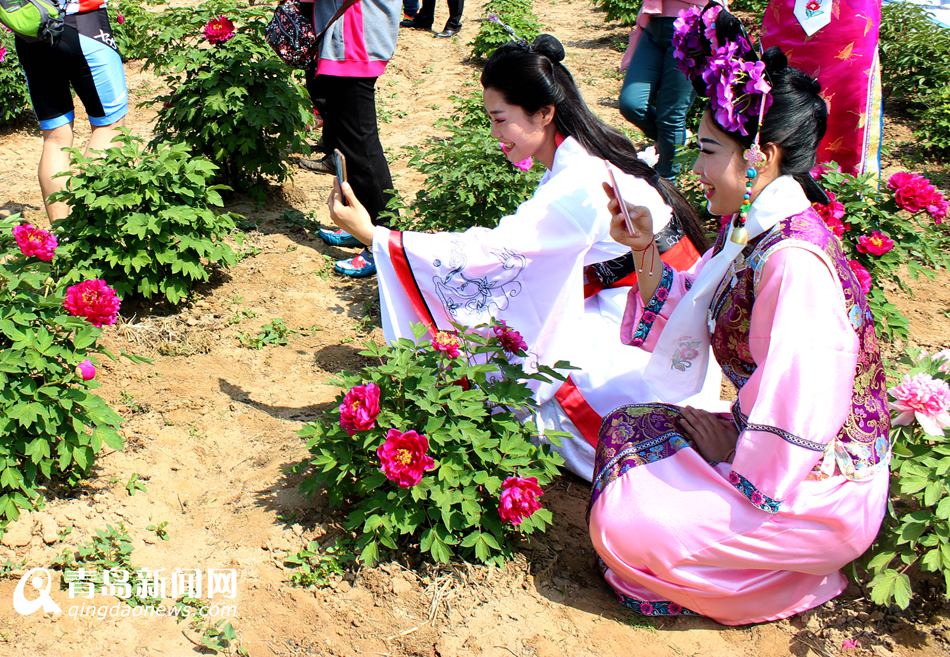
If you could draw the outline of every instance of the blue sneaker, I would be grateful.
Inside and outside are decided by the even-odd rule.
[[[337,261],[334,266],[334,270],[343,275],[354,278],[363,278],[375,275],[377,271],[372,254],[367,249],[365,249],[351,259],[346,259]]]
[[[318,235],[322,241],[329,245],[334,246],[347,247],[362,246],[362,243],[355,237],[341,229],[334,229],[322,228],[318,230]]]

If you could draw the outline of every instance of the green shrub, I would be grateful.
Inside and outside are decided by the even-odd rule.
[[[944,85],[939,88],[926,92],[921,100],[923,107],[919,115],[919,126],[914,128],[914,134],[920,147],[939,156],[945,156],[950,155],[950,85]]]
[[[485,11],[489,16],[493,14],[497,15],[501,21],[510,26],[518,37],[530,43],[537,37],[541,29],[540,23],[533,11],[531,0],[490,0],[485,6]],[[475,39],[471,42],[473,59],[485,59],[498,47],[512,41],[512,36],[499,24],[490,20],[484,20],[481,25]]]
[[[768,4],[768,0],[734,0],[728,4],[730,11],[748,12],[753,14],[757,17],[761,19]],[[758,20],[756,24],[761,23]]]
[[[26,81],[20,66],[14,44],[13,34],[0,28],[0,99],[0,126],[9,125],[26,116],[30,110],[30,103]]]
[[[950,30],[935,23],[926,9],[912,4],[902,2],[885,4],[882,9],[879,47],[883,90],[886,98],[916,107],[926,106],[924,98],[931,91],[945,88],[950,82],[950,69],[947,65],[947,54],[950,50]]]
[[[541,176],[541,167],[537,164],[528,173],[517,170],[507,161],[497,142],[490,134],[490,123],[483,106],[480,91],[464,97],[454,97],[455,107],[450,117],[436,123],[438,127],[448,132],[447,136],[430,138],[421,148],[411,148],[410,165],[426,176],[423,187],[415,196],[405,216],[397,216],[402,203],[397,199],[391,204],[388,212],[394,225],[404,229],[424,231],[459,231],[474,226],[494,227],[502,217],[512,212],[533,193]]]
[[[90,392],[98,386],[94,378],[85,382],[76,369],[84,360],[95,358],[97,340],[102,332],[83,317],[73,316],[64,309],[65,285],[48,262],[21,252],[13,237],[13,229],[22,222],[18,214],[0,220],[0,531],[19,516],[20,510],[36,508],[42,504],[44,490],[52,484],[76,485],[90,469],[104,444],[114,449],[122,448],[122,440],[117,432],[121,419],[101,398]],[[58,249],[52,257],[54,265],[59,256]]]
[[[338,382],[349,393],[338,395],[337,404],[301,431],[312,457],[296,468],[298,472],[310,470],[300,489],[309,496],[324,490],[332,506],[345,506],[344,528],[356,534],[355,549],[360,551],[359,560],[371,565],[380,558],[380,550],[420,552],[441,563],[454,558],[497,563],[510,555],[517,534],[544,530],[551,521],[551,512],[540,507],[515,526],[499,509],[504,483],[508,477],[536,478],[541,487],[552,480],[564,460],[547,445],[538,447],[531,442],[537,427],[524,419],[535,407],[531,390],[523,382],[527,375],[519,364],[511,363],[503,342],[490,326],[481,326],[451,334],[438,333],[433,340],[443,351],[429,343],[402,339],[384,347],[369,343],[361,355],[379,361],[356,374],[345,374]],[[409,432],[421,434],[428,445],[417,452],[396,448],[393,462],[376,453],[410,438],[418,449],[420,437]],[[398,479],[387,463],[416,464],[418,479]],[[563,377],[543,366],[529,378],[543,381]],[[357,424],[343,409],[365,413]],[[519,359],[527,354],[506,344]],[[416,326],[417,338],[426,330]]]
[[[169,92],[152,101],[160,105],[153,143],[169,140],[186,142],[196,154],[204,155],[219,167],[222,181],[235,189],[249,191],[261,199],[267,180],[284,181],[290,173],[289,154],[306,150],[305,128],[312,119],[311,103],[306,92],[295,80],[292,72],[264,41],[264,30],[271,11],[270,7],[238,8],[234,2],[214,2],[192,7],[166,10],[157,39],[163,46],[148,63],[163,72]],[[203,34],[207,18],[222,15],[233,21],[235,28],[233,38],[210,45]]]
[[[909,212],[900,207],[892,189],[887,185],[879,186],[877,176],[873,174],[854,176],[839,172],[836,163],[828,163],[820,181],[823,188],[832,194],[832,203],[828,206],[816,206],[830,227],[839,235],[847,257],[858,262],[870,275],[875,284],[869,295],[869,300],[876,322],[879,335],[890,340],[907,337],[907,320],[886,298],[879,284],[882,279],[896,284],[909,293],[910,289],[903,277],[904,266],[915,279],[921,274],[932,276],[931,269],[946,269],[950,264],[950,234],[942,220],[931,216],[925,211]],[[860,247],[860,240],[873,235],[876,230],[881,233],[894,244],[881,256]],[[837,222],[830,217],[837,212]]]
[[[186,144],[160,144],[153,150],[145,150],[141,139],[124,130],[112,146],[95,158],[88,158],[73,150],[74,175],[67,179],[65,189],[52,198],[71,205],[70,215],[53,226],[62,239],[57,258],[63,267],[73,269],[65,277],[72,282],[81,277],[96,276],[110,281],[120,296],[163,297],[173,304],[181,303],[197,283],[208,280],[213,268],[231,266],[236,260],[236,254],[224,240],[235,228],[236,215],[214,211],[222,205],[221,186],[208,184],[217,168],[205,158],[193,156]]]
[[[642,0],[595,0],[595,4],[599,6],[605,13],[605,17],[607,21],[618,22],[623,25],[632,26],[636,23],[636,19],[642,4]]]
[[[901,608],[907,608],[914,593],[911,576],[919,571],[935,573],[944,581],[945,597],[950,598],[950,432],[945,428],[937,434],[927,434],[918,421],[907,418],[909,424],[893,425],[891,432],[893,448],[890,502],[882,529],[875,543],[862,561],[865,574],[871,574],[869,585],[872,600],[879,605],[895,604]],[[903,369],[908,376],[918,376],[917,383],[925,382],[932,392],[943,389],[942,410],[946,414],[950,400],[950,392],[947,388],[950,351],[937,356],[922,356],[916,352],[902,356]],[[899,402],[892,387],[891,398]]]
[[[168,6],[167,0],[112,0],[109,4],[110,21],[118,49],[125,60],[147,59],[154,54],[159,46],[155,37],[164,15],[151,8]]]

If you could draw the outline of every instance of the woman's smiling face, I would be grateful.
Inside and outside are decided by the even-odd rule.
[[[692,170],[698,176],[707,200],[707,208],[711,214],[719,216],[731,215],[739,211],[745,191],[747,164],[743,158],[741,145],[716,126],[708,109],[703,115],[698,134],[699,154]]]
[[[529,114],[520,106],[507,103],[502,93],[492,88],[486,88],[483,92],[484,105],[492,123],[491,137],[498,139],[508,160],[513,164],[534,156],[545,146],[551,121],[545,114],[545,108],[534,114]]]

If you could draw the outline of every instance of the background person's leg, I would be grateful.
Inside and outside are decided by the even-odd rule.
[[[73,132],[71,124],[66,124],[50,130],[43,130],[43,145],[41,157],[38,168],[38,178],[48,217],[52,222],[67,217],[71,208],[64,202],[50,203],[48,199],[50,195],[62,189],[65,185],[67,176],[54,177],[59,173],[69,171],[70,159],[64,149],[73,146]]]
[[[679,171],[680,167],[673,163],[677,148],[685,144],[686,132],[686,118],[695,96],[695,92],[690,82],[679,69],[673,55],[673,49],[671,43],[673,28],[673,19],[659,19],[664,21],[661,32],[661,38],[669,38],[665,41],[667,45],[663,58],[662,71],[655,98],[658,163],[655,167],[660,176],[672,179]]]
[[[333,89],[328,95],[328,111],[333,120],[333,127],[336,146],[346,157],[348,179],[357,197],[367,210],[374,222],[378,222],[378,215],[385,207],[391,196],[385,191],[393,187],[391,175],[379,137],[375,103],[375,88],[376,78],[348,78],[326,76]]]
[[[628,67],[620,94],[619,105],[621,114],[643,132],[647,138],[654,141],[657,139],[656,110],[651,102],[653,94],[662,74],[663,60],[663,53],[657,45],[650,32],[646,31],[639,39],[634,54]]]

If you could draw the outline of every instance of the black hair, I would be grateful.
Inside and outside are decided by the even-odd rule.
[[[575,138],[590,154],[613,163],[622,171],[645,180],[655,188],[673,212],[673,219],[700,252],[705,250],[707,241],[695,210],[671,182],[659,176],[653,168],[638,159],[635,147],[623,134],[600,121],[591,111],[583,100],[571,74],[561,63],[565,55],[563,45],[552,35],[542,34],[530,45],[511,42],[496,49],[487,62],[481,76],[481,83],[484,88],[491,88],[501,93],[507,103],[519,106],[529,114],[534,114],[544,107],[552,104],[555,108],[554,123],[562,135]]]
[[[771,103],[759,130],[759,142],[761,146],[771,143],[781,148],[780,174],[793,176],[802,187],[810,201],[828,204],[829,198],[809,173],[816,163],[818,145],[824,136],[827,125],[827,105],[820,96],[821,86],[817,80],[798,69],[789,66],[787,58],[779,48],[772,46],[761,56],[771,88]],[[722,10],[716,18],[716,31],[719,42],[748,39],[739,20],[728,11]],[[751,146],[757,131],[752,130],[746,135],[717,126],[744,148]],[[743,56],[750,61],[758,59],[753,49]],[[700,84],[701,80],[693,80],[694,87]],[[711,2],[704,11],[713,7]],[[712,110],[712,100],[707,106]],[[699,94],[707,94],[704,88]]]

